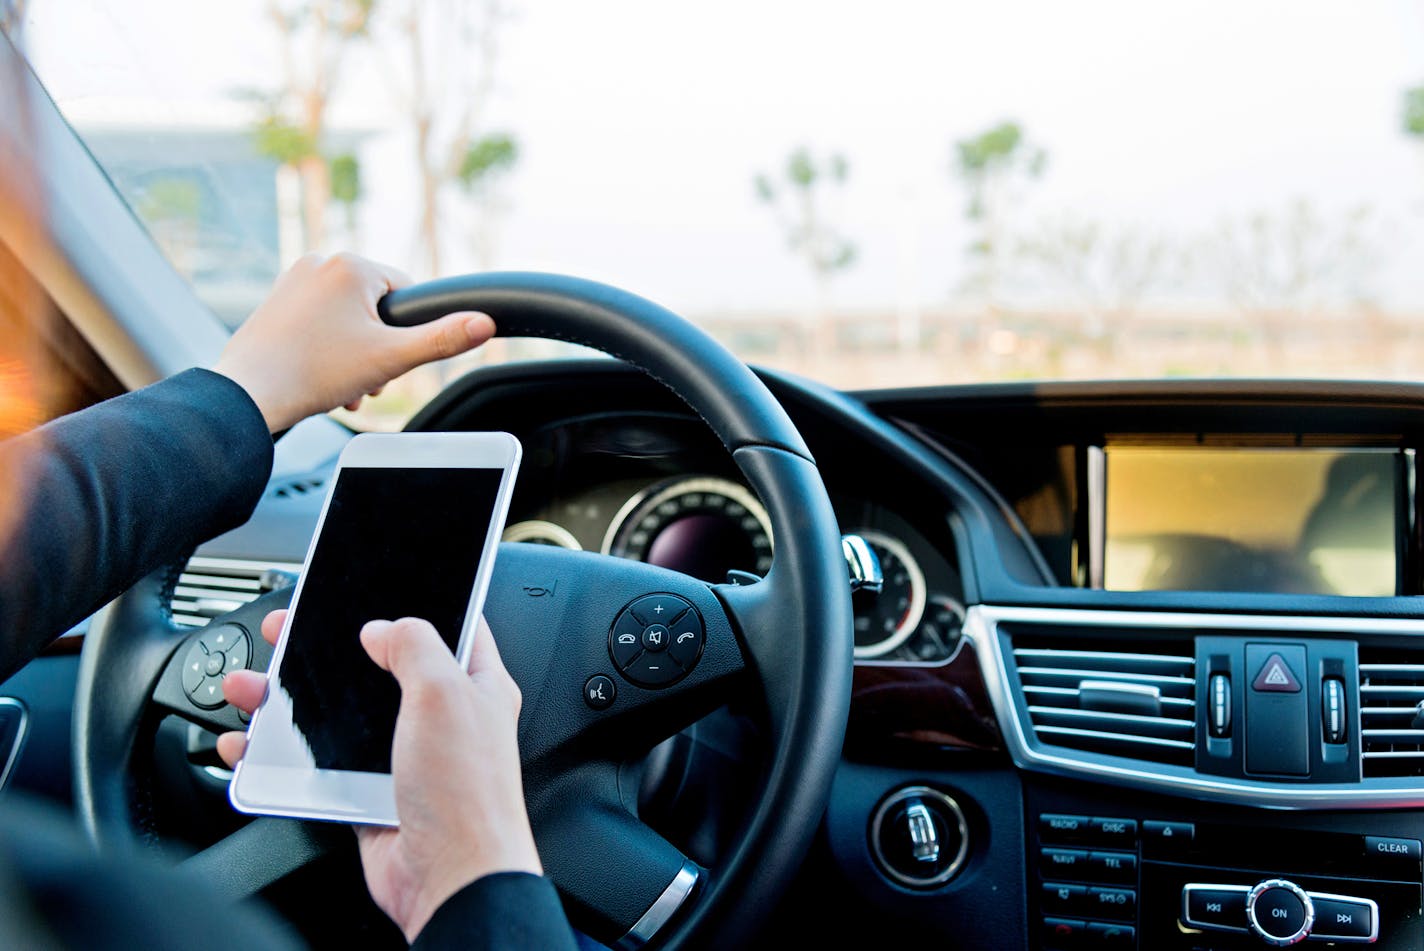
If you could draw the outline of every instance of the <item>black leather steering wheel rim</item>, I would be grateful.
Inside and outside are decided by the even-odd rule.
[[[666,385],[696,411],[723,443],[771,515],[776,549],[773,569],[759,584],[683,590],[707,614],[722,609],[766,710],[770,749],[762,787],[725,860],[702,875],[698,893],[656,938],[664,946],[734,942],[745,936],[775,900],[799,865],[820,821],[839,759],[849,705],[852,658],[851,607],[835,517],[810,453],[783,408],[747,366],[692,324],[641,297],[593,282],[542,273],[498,273],[446,279],[393,292],[381,304],[381,316],[389,323],[412,326],[456,310],[482,310],[494,316],[500,335],[552,338],[590,346],[628,361]],[[86,638],[76,695],[74,745],[76,799],[84,828],[102,844],[130,837],[134,807],[130,768],[149,695],[162,680],[180,641],[166,619],[164,577],[149,578],[105,609]],[[566,756],[551,754],[525,766],[534,818],[561,794],[558,774],[574,776]],[[506,564],[579,574],[600,569],[597,555],[580,560],[514,550],[500,555],[496,576]],[[678,581],[645,566],[630,565],[629,589],[671,590]],[[563,835],[539,838],[546,867],[563,889],[558,872],[569,860]],[[688,687],[695,700],[711,695],[723,672],[717,659],[703,659],[706,687]],[[583,781],[607,780],[608,764],[601,762],[563,785],[575,796]],[[650,711],[677,702],[649,696]],[[132,703],[134,690],[144,690],[144,704]],[[524,682],[527,716],[531,693]],[[522,754],[527,739],[521,722]]]

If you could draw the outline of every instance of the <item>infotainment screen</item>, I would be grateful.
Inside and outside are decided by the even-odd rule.
[[[1405,467],[1398,449],[1294,449],[1109,446],[1105,451],[1102,577],[1104,588],[1116,590],[1201,590],[1384,596],[1398,593]]]

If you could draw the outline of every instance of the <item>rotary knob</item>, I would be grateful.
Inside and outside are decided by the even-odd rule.
[[[1276,946],[1290,946],[1304,940],[1309,934],[1314,923],[1315,913],[1313,902],[1306,892],[1291,882],[1280,879],[1264,880],[1254,886],[1247,895],[1246,912],[1250,929],[1266,943]]]

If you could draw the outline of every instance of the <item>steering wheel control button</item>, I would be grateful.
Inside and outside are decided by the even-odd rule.
[[[962,867],[968,852],[968,826],[962,810],[954,799],[940,790],[921,785],[903,787],[887,797],[876,810],[871,819],[869,834],[872,855],[880,872],[898,885],[921,889],[938,887],[953,878]]]
[[[701,617],[688,601],[676,595],[654,594],[636,599],[619,614],[610,633],[610,655],[618,671],[628,680],[640,686],[654,688],[666,686],[680,679],[694,667],[704,647],[705,631]]]
[[[250,660],[250,637],[244,633],[242,637],[233,642],[231,646],[223,652],[225,656],[225,661],[222,672],[224,675],[235,670],[247,668]]]
[[[207,654],[201,644],[196,641],[191,645],[185,658],[183,667],[182,680],[184,692],[190,696],[200,685],[206,676]]]
[[[612,679],[605,675],[599,674],[589,678],[584,687],[584,698],[586,703],[595,710],[604,710],[611,706],[616,697],[616,686]]]
[[[246,667],[251,654],[250,634],[238,624],[223,623],[201,632],[189,649],[183,663],[183,687],[192,703],[203,709],[217,709],[226,703],[222,690],[222,678],[227,672]]]
[[[1274,946],[1289,946],[1304,940],[1310,933],[1315,917],[1313,902],[1307,893],[1292,883],[1281,879],[1271,879],[1259,883],[1247,893],[1246,910],[1249,928],[1261,939]]]
[[[1204,929],[1242,931],[1247,930],[1246,903],[1249,888],[1245,886],[1231,886],[1188,884],[1183,887],[1183,922],[1189,926]]]
[[[665,653],[644,652],[622,672],[631,681],[642,686],[651,687],[660,687],[670,684],[683,676],[683,669]]]
[[[689,603],[676,595],[659,594],[643,597],[633,602],[628,609],[645,627],[654,624],[670,625],[693,606]]]
[[[684,671],[690,671],[702,653],[705,635],[701,619],[695,611],[688,611],[669,628],[669,641],[668,652]]]
[[[669,629],[665,625],[658,623],[654,623],[646,627],[642,634],[641,640],[644,649],[650,652],[662,652],[668,648],[670,637]]]
[[[1371,942],[1377,939],[1378,912],[1376,903],[1370,900],[1312,893],[1311,897],[1315,911],[1315,921],[1311,931],[1311,939],[1344,939],[1360,942]]]
[[[625,611],[619,618],[611,634],[610,643],[610,652],[613,660],[618,669],[625,669],[643,650],[642,641],[644,626],[631,613]]]

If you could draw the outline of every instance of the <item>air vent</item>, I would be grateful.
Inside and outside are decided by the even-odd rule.
[[[278,485],[271,489],[271,495],[278,498],[296,498],[319,492],[325,485],[325,479],[316,475],[294,479]]]
[[[180,575],[171,604],[174,623],[181,627],[201,627],[270,591],[285,587],[294,582],[301,566],[294,563],[240,560],[194,556]]]
[[[1195,662],[1189,648],[1164,644],[1164,653],[1146,652],[1151,643],[1130,642],[1124,650],[1019,646],[1012,650],[1019,681],[1035,735],[1041,744],[1162,763],[1191,766],[1194,762],[1195,734]]]
[[[1361,649],[1360,686],[1363,764],[1364,777],[1412,777],[1424,775],[1424,653],[1397,650]]]

